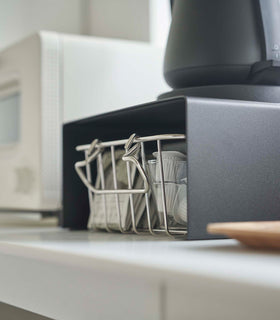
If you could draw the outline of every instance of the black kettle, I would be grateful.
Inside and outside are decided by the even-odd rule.
[[[224,84],[255,84],[280,85],[280,0],[173,0],[172,19],[165,55],[164,68],[164,75],[167,82],[173,89],[197,86]]]

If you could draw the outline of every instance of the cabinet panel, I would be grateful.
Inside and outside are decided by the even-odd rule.
[[[246,284],[229,283],[221,281],[214,283],[214,280],[208,281],[207,279],[203,281],[192,281],[184,286],[182,285],[175,285],[169,284],[166,289],[166,320],[205,320],[203,319],[212,320],[222,319],[233,320],[239,319],[270,320],[274,320],[279,317],[280,311],[280,292],[272,289],[266,289],[262,287],[256,287]]]
[[[29,259],[6,256],[0,256],[0,301],[58,320],[106,320],[110,319],[119,320],[127,319],[140,320],[159,320],[160,300],[160,292],[158,283],[145,278],[139,277],[126,273],[125,267],[121,270],[112,268],[109,261],[104,264],[103,268],[94,261],[88,267],[68,266]]]

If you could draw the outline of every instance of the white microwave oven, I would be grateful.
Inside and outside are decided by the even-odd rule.
[[[40,32],[0,52],[0,210],[48,212],[61,210],[62,170],[62,123],[132,105],[154,100],[159,93],[167,90],[162,74],[163,49],[148,44],[136,42],[79,36],[65,35],[49,32]]]

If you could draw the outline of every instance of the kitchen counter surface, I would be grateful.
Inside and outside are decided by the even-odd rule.
[[[171,304],[163,313],[162,299],[172,298],[178,301],[187,295],[194,296],[197,289],[205,295],[205,301],[217,298],[234,302],[233,297],[252,299],[253,304],[267,296],[270,311],[277,311],[280,294],[280,253],[276,251],[267,252],[248,249],[234,240],[188,241],[176,241],[164,238],[154,238],[150,236],[144,236],[98,233],[83,231],[70,231],[52,227],[16,228],[0,228],[0,301],[55,319],[88,319],[94,300],[101,301],[96,304],[115,303],[120,306],[132,297],[133,288],[138,288],[130,307],[142,300],[143,294],[148,298],[145,310],[139,313],[139,318],[146,319],[148,314],[158,314],[153,319],[168,319],[169,311],[175,319],[179,307]],[[110,316],[110,308],[104,313],[103,308],[96,319],[105,319]],[[107,290],[115,292],[110,299]],[[254,314],[262,316],[258,309]],[[183,290],[184,294],[176,295]],[[125,297],[122,302],[121,297]]]

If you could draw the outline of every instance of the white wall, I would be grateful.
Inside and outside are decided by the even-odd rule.
[[[39,30],[49,30],[70,33],[80,33],[83,28],[83,20],[82,16],[83,8],[83,1],[79,0],[0,0],[0,49],[5,47]]]
[[[170,1],[168,0],[150,0],[150,16],[149,14],[150,20],[150,42],[156,45],[165,47],[169,31],[169,29],[171,21],[171,12]]]
[[[0,50],[5,47],[39,30],[45,30],[56,31],[65,33],[84,34],[102,37],[116,38],[149,42],[164,47],[167,36],[170,20],[170,13],[169,0],[0,0]]]
[[[148,41],[150,40],[149,27],[149,0],[101,0],[88,0],[88,27],[87,34],[97,35],[103,37],[107,37]]]
[[[86,34],[104,37],[117,38],[150,42],[160,46],[164,46],[166,41],[171,17],[169,0],[90,0],[86,0],[86,6],[87,24],[85,30]]]

